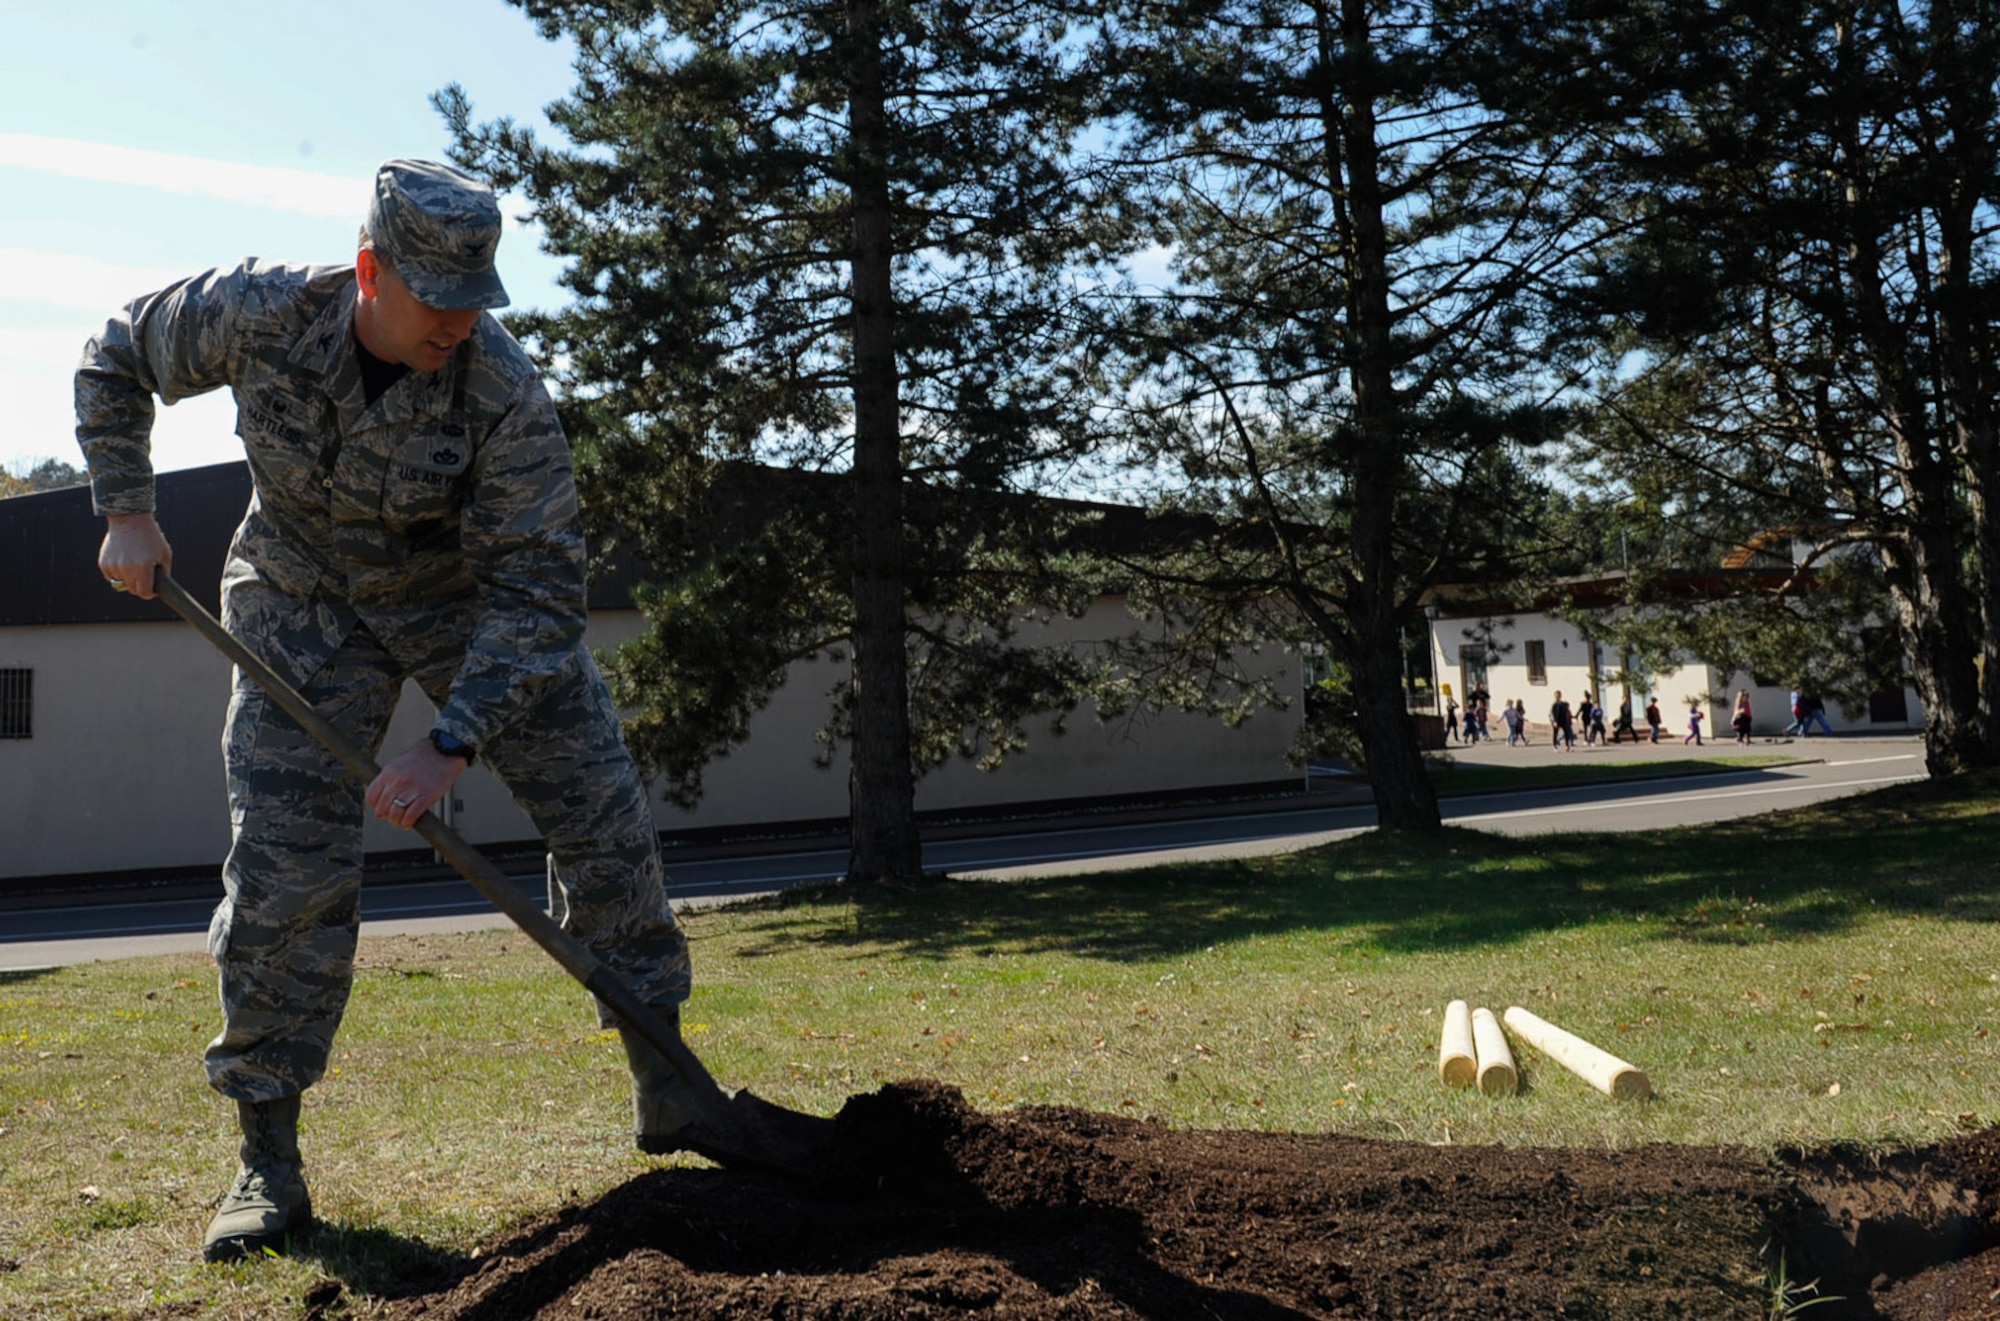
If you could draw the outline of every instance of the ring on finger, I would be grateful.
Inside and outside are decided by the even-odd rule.
[[[411,804],[413,800],[407,797],[397,797],[392,800],[392,806],[399,808],[408,808]]]

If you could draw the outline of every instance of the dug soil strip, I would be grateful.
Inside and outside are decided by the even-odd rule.
[[[583,1317],[886,1320],[1005,1316],[1016,1321],[1212,1317],[1229,1319],[1507,1317],[1730,1318],[1766,1315],[1773,1240],[1863,1263],[1859,1293],[1888,1299],[1925,1271],[1955,1270],[1968,1282],[1996,1238],[1991,1212],[2000,1144],[1987,1132],[1921,1158],[1886,1195],[1905,1219],[1913,1202],[1953,1207],[1897,1241],[1880,1209],[1821,1195],[1869,1174],[1856,1168],[1772,1163],[1735,1150],[1659,1146],[1621,1152],[1438,1146],[1340,1136],[1170,1130],[1144,1121],[1054,1107],[978,1115],[949,1086],[915,1081],[852,1100],[841,1116],[837,1157],[814,1182],[680,1167],[650,1172],[591,1203],[572,1206],[487,1251],[433,1291],[388,1303],[385,1321],[546,1321]],[[1822,1263],[1793,1255],[1790,1278],[1813,1279]],[[1893,1315],[1824,1306],[1814,1316]]]

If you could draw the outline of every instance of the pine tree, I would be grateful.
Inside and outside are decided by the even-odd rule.
[[[780,6],[719,0],[516,0],[550,38],[575,38],[577,88],[548,112],[569,145],[548,145],[508,121],[478,126],[462,89],[439,94],[462,161],[529,198],[577,300],[569,309],[514,320],[529,347],[555,365],[600,545],[621,539],[651,571],[638,599],[651,627],[610,665],[620,698],[641,708],[630,726],[635,749],[691,799],[705,759],[736,741],[795,660],[852,658],[836,692],[824,738],[851,751],[851,879],[916,878],[922,869],[914,812],[914,775],[954,750],[992,758],[1018,744],[1024,715],[1074,704],[1087,667],[1071,653],[1012,645],[1013,623],[1031,608],[1074,604],[1074,587],[1050,566],[1048,513],[1000,496],[1033,490],[1090,448],[1088,342],[1074,276],[1120,240],[1124,213],[1095,183],[1075,143],[1098,109],[1088,5],[832,0]]]
[[[1378,0],[1209,0],[1124,6],[1121,34],[1134,128],[1130,150],[1146,175],[1175,278],[1163,289],[1127,299],[1124,345],[1133,364],[1135,457],[1164,501],[1214,516],[1222,533],[1151,580],[1157,593],[1188,610],[1264,602],[1267,629],[1289,615],[1325,645],[1345,678],[1358,738],[1384,827],[1431,830],[1441,822],[1404,691],[1405,647],[1432,586],[1518,576],[1522,513],[1539,501],[1530,453],[1559,426],[1534,321],[1536,282],[1561,259],[1561,236],[1538,211],[1549,163],[1523,157],[1507,122],[1464,96],[1455,35],[1429,25],[1427,5]]]
[[[1514,115],[1546,134],[1589,135],[1594,149],[1592,224],[1612,239],[1601,260],[1579,269],[1571,305],[1578,321],[1599,328],[1604,408],[1626,419],[1650,418],[1653,402],[1677,392],[1686,402],[1675,422],[1650,421],[1627,437],[1629,452],[1648,446],[1659,479],[1760,507],[1778,524],[1808,530],[1821,558],[1858,545],[1878,558],[1926,717],[1927,764],[1938,775],[2000,763],[2000,667],[1977,662],[2000,648],[2000,457],[1996,447],[1996,224],[2000,211],[2000,24],[1981,1],[1764,4],[1556,0],[1466,16],[1494,50],[1487,67],[1513,76],[1487,90]]]

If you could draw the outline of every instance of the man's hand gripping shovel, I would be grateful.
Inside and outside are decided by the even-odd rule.
[[[816,1173],[833,1140],[834,1121],[790,1110],[753,1096],[748,1090],[726,1093],[680,1038],[678,1031],[636,996],[624,982],[539,907],[516,890],[498,869],[445,823],[427,812],[412,826],[481,893],[669,1062],[680,1076],[700,1117],[678,1136],[688,1148],[729,1168],[752,1168],[805,1177]],[[315,711],[295,689],[225,629],[163,567],[155,572],[154,592],[260,685],[287,713],[340,760],[362,783],[372,782],[379,770],[370,757]]]

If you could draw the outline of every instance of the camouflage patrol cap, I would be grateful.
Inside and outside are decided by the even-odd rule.
[[[509,298],[492,264],[501,229],[501,215],[491,186],[441,162],[397,158],[383,164],[377,173],[365,229],[375,248],[389,256],[399,277],[421,303],[443,310],[491,309],[508,305]]]

